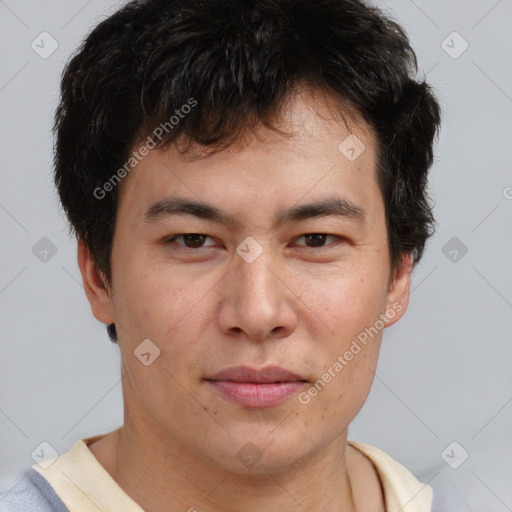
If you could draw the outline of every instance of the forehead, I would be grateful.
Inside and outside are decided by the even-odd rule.
[[[354,111],[347,110],[339,98],[324,92],[295,94],[284,106],[275,126],[286,134],[279,133],[259,125],[224,150],[215,152],[212,148],[194,144],[187,146],[187,151],[182,154],[176,145],[171,145],[166,149],[150,151],[121,183],[119,210],[137,210],[137,216],[145,216],[147,209],[169,196],[180,196],[205,202],[210,198],[225,210],[237,200],[246,210],[252,208],[258,199],[268,207],[279,202],[281,206],[302,200],[307,203],[317,199],[324,199],[327,192],[331,194],[337,190],[349,195],[353,203],[371,203],[377,189],[376,170],[376,140],[372,130]]]

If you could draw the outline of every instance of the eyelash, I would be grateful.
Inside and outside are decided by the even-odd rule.
[[[164,242],[166,244],[174,243],[177,238],[184,237],[190,235],[194,235],[209,238],[213,238],[200,233],[183,233],[166,238]],[[295,238],[298,239],[313,235],[320,235],[326,237],[331,237],[339,241],[344,238],[340,236],[323,233],[312,232],[301,235]],[[329,245],[314,246],[310,247],[311,246],[302,245],[307,249],[320,249],[329,248]],[[204,249],[208,247],[214,247],[210,246],[194,248],[188,247],[182,244],[177,244],[186,250],[193,250]]]

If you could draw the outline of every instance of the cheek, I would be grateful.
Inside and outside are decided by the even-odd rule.
[[[338,373],[331,370],[334,375],[325,385],[315,396],[311,398],[307,404],[299,406],[299,414],[297,418],[303,420],[304,432],[302,442],[318,443],[319,433],[323,444],[329,443],[342,433],[351,423],[363,406],[370,391],[373,380],[373,373],[376,363],[376,344],[371,347],[364,349],[357,355]],[[329,363],[324,369],[328,372]],[[319,375],[321,380],[326,376]]]
[[[380,336],[377,336],[365,345],[357,341],[353,342],[351,338],[344,339],[342,343],[338,337],[337,343],[338,349],[330,350],[324,354],[323,363],[319,368],[317,379],[306,393],[311,396],[302,395],[302,404],[308,401],[304,408],[304,419],[312,427],[324,430],[334,436],[338,435],[355,417],[365,402],[371,388],[378,359],[380,344]]]
[[[370,271],[362,277],[362,273],[349,273],[339,274],[337,279],[326,280],[319,285],[318,279],[312,279],[304,283],[301,290],[302,300],[315,314],[309,315],[311,330],[311,344],[309,352],[313,357],[320,381],[318,394],[311,398],[311,406],[321,408],[320,415],[341,422],[355,415],[364,402],[370,389],[378,359],[382,329],[373,330],[385,305],[385,295],[386,284],[381,275],[374,271]],[[376,288],[381,289],[383,293],[376,293]]]
[[[141,275],[137,276],[137,269],[129,269],[123,274],[131,278],[125,279],[119,289],[123,292],[118,294],[121,298],[118,304],[117,311],[119,318],[123,318],[126,325],[131,327],[129,331],[143,336],[163,340],[166,334],[170,335],[173,331],[182,329],[184,325],[193,326],[197,318],[196,308],[204,294],[199,282],[187,282],[182,278],[180,279],[178,270],[169,269],[165,272],[146,272]]]
[[[199,370],[197,362],[202,356],[204,348],[201,344],[205,333],[214,316],[212,305],[212,285],[208,282],[187,279],[176,272],[169,271],[164,273],[146,273],[138,279],[134,278],[127,282],[124,290],[123,303],[119,305],[118,317],[123,327],[126,327],[123,340],[127,353],[134,350],[141,341],[148,337],[159,349],[158,365],[163,373],[167,371],[179,381],[194,378],[194,373]]]
[[[386,283],[382,275],[376,273],[373,268],[368,271],[340,272],[339,270],[331,275],[311,276],[301,282],[299,298],[301,306],[305,314],[316,317],[316,324],[323,327],[327,336],[334,342],[331,346],[340,349],[349,340],[355,337],[366,327],[373,325],[386,304]]]

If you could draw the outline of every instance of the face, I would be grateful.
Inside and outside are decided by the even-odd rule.
[[[329,447],[346,442],[346,428],[361,408],[369,392],[377,362],[383,328],[399,319],[407,307],[410,267],[406,263],[391,284],[383,197],[377,185],[375,139],[362,120],[349,130],[342,120],[331,117],[336,98],[304,95],[296,96],[285,108],[280,128],[294,134],[288,138],[260,127],[248,141],[208,157],[196,146],[193,155],[180,155],[175,149],[152,151],[123,180],[112,252],[112,291],[87,291],[96,317],[105,323],[116,322],[123,365],[126,421],[137,422],[160,439],[173,439],[180,447],[217,465],[238,472],[276,470],[329,451]],[[355,134],[366,148],[354,159],[362,147],[342,141]],[[290,372],[295,376],[266,370],[271,366]],[[210,205],[201,210],[185,202]]]

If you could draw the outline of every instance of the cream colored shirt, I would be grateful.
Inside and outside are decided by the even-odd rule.
[[[97,460],[87,446],[103,436],[100,435],[78,440],[70,450],[53,459],[49,459],[43,464],[36,464],[32,467],[45,478],[66,506],[72,512],[132,512],[144,512],[142,508],[129,497]],[[364,443],[349,441],[348,443],[371,460],[377,471],[383,488],[386,512],[431,512],[433,491],[429,485],[420,482],[403,466],[383,451]]]

